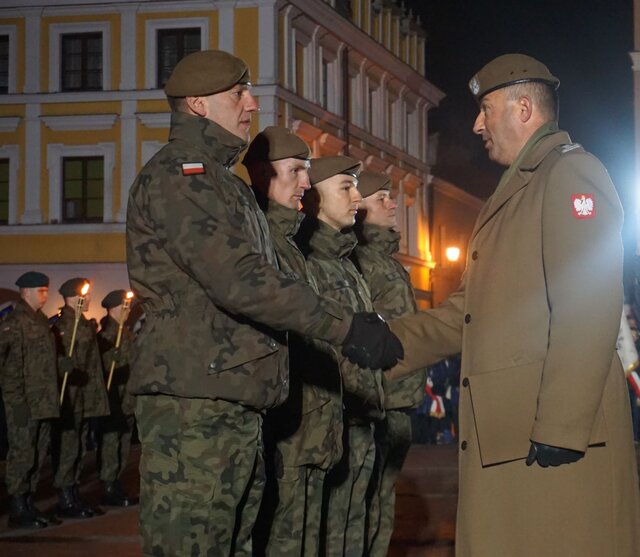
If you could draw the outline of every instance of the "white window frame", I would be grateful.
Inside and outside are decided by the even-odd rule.
[[[115,143],[100,143],[92,145],[77,145],[51,144],[47,145],[47,166],[49,174],[49,211],[48,220],[52,223],[62,223],[62,160],[67,157],[94,157],[99,156],[103,158],[104,169],[103,200],[103,223],[113,222],[113,176],[115,157]],[[71,225],[76,223],[63,223]]]
[[[178,19],[168,18],[147,20],[145,26],[145,89],[157,89],[157,36],[159,30],[193,28],[200,28],[201,38],[201,49],[204,50],[208,49],[209,41],[209,19],[205,17],[195,17],[193,18],[182,18]]]
[[[17,48],[16,37],[17,33],[15,25],[0,25],[0,35],[7,35],[8,37],[9,48],[8,61],[9,66],[8,71],[8,89],[7,94],[11,94],[16,93],[16,72]]]
[[[61,92],[61,36],[65,34],[95,33],[100,32],[102,36],[102,91],[111,91],[111,26],[109,21],[103,22],[93,22],[61,23],[51,24],[49,28],[49,92]]]
[[[2,145],[0,148],[0,159],[9,159],[9,191],[8,220],[7,225],[14,225],[18,223],[17,218],[17,203],[18,181],[18,175],[20,156],[20,149],[18,145]]]

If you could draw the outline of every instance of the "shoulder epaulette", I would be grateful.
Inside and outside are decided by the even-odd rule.
[[[576,149],[582,148],[581,144],[577,143],[572,143],[570,144],[566,144],[559,146],[559,150],[561,154],[565,154]]]

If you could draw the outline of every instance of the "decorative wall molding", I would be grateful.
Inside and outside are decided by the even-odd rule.
[[[92,115],[47,116],[42,116],[41,119],[45,126],[54,131],[82,131],[103,130],[112,129],[118,118],[118,114],[94,114]]]
[[[170,111],[165,113],[136,113],[137,118],[145,127],[152,128],[169,128],[170,125],[171,115]]]

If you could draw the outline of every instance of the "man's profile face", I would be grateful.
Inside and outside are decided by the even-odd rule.
[[[303,196],[310,187],[308,171],[310,164],[308,160],[303,160],[295,158],[288,158],[270,162],[274,173],[271,177],[268,192],[268,198],[281,205],[288,208],[299,210]]]
[[[313,186],[317,189],[319,197],[319,204],[317,218],[337,230],[341,230],[353,226],[358,208],[359,204],[363,199],[357,188],[357,178],[344,174],[338,174],[322,181]]]
[[[42,287],[25,288],[21,288],[20,291],[21,298],[35,311],[42,309],[48,300],[48,286],[40,286]]]
[[[204,117],[216,123],[228,131],[245,141],[249,141],[252,113],[258,111],[258,103],[251,93],[249,84],[236,84],[231,89],[199,98],[204,100]]]
[[[475,121],[473,128],[474,133],[482,136],[489,158],[493,161],[504,166],[509,166],[516,158],[522,146],[519,140],[518,130],[517,126],[519,122],[517,101],[508,99],[506,88],[502,88],[487,94],[481,100],[479,113]]]
[[[69,306],[75,310],[80,296],[75,296],[71,297],[65,298],[65,304]],[[88,311],[90,307],[91,297],[91,293],[89,292],[84,296],[84,300],[82,310],[82,314]]]
[[[364,219],[365,223],[382,227],[388,229],[395,229],[397,225],[397,203],[391,196],[391,192],[387,190],[380,190],[368,196],[360,203],[359,210],[366,212]]]

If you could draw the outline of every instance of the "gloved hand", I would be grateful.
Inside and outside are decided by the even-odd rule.
[[[584,452],[564,448],[556,447],[536,442],[532,442],[526,462],[527,466],[531,466],[535,461],[542,467],[557,466],[574,462],[584,457]]]
[[[114,348],[111,354],[111,359],[114,363],[116,367],[120,367],[119,366],[121,362],[122,356],[121,352],[119,348]]]
[[[352,362],[361,367],[375,369],[388,369],[394,366],[398,360],[404,358],[404,350],[398,338],[392,333],[387,324],[381,316],[374,312],[362,312],[354,315],[348,332],[342,347],[342,354]]]
[[[58,368],[60,372],[65,373],[70,373],[74,367],[73,359],[67,356],[63,356],[58,359]]]

